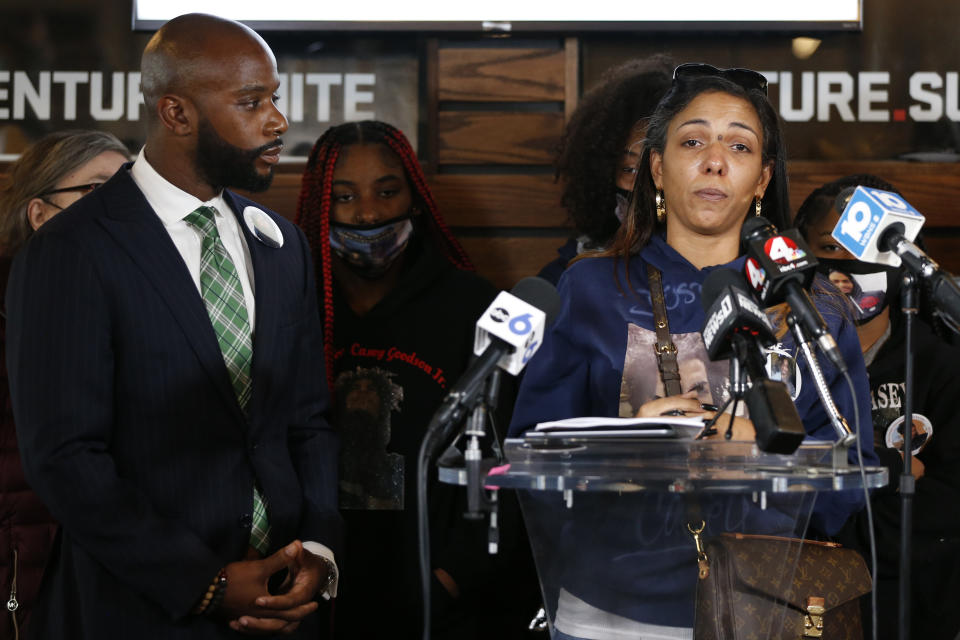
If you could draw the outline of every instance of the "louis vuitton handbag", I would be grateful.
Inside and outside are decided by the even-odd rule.
[[[696,596],[694,640],[730,640],[823,638],[827,640],[848,640],[863,638],[858,598],[871,590],[871,579],[866,564],[858,553],[837,544],[770,536],[725,533],[702,542],[699,536],[700,531],[690,528],[697,544],[700,568]]]

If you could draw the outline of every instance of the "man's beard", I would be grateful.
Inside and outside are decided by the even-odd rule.
[[[258,173],[255,164],[256,159],[267,150],[283,144],[279,138],[272,142],[252,150],[245,150],[229,143],[221,138],[207,118],[201,118],[198,127],[197,150],[197,167],[201,177],[215,189],[235,188],[253,192],[265,191],[271,184],[273,177],[273,166],[265,176]]]

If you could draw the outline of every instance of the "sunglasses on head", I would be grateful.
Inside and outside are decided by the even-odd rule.
[[[713,76],[727,79],[747,90],[758,90],[767,95],[768,82],[765,76],[753,70],[742,68],[733,68],[721,69],[705,63],[685,63],[676,67],[673,74],[673,80],[684,79]]]
[[[38,197],[43,197],[56,194],[70,192],[79,192],[84,195],[92,191],[102,185],[103,183],[98,182],[86,184],[64,187],[43,192]]]

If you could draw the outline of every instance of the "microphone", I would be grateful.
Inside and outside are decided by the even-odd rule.
[[[464,456],[467,485],[468,511],[465,515],[471,519],[479,516],[482,510],[491,512],[488,543],[492,553],[497,545],[497,499],[482,500],[480,439],[484,433],[487,408],[496,398],[500,367],[516,376],[542,344],[545,326],[554,319],[560,305],[560,298],[553,285],[541,278],[529,277],[517,283],[511,293],[501,292],[478,320],[475,332],[474,352],[477,356],[446,396],[432,417],[420,446],[417,463],[417,488],[419,563],[423,602],[424,638],[429,638],[431,599],[429,523],[427,501],[428,466],[438,448],[449,439],[467,412],[471,410],[470,424],[465,432],[470,437]]]
[[[894,236],[899,235],[910,243],[916,238],[925,220],[924,216],[893,192],[859,186],[855,188],[849,187],[840,193],[835,202],[835,209],[842,214],[831,235],[859,260],[897,267],[901,264],[901,260],[894,250]]]
[[[722,268],[715,270],[708,275],[703,284],[701,299],[706,315],[702,335],[710,359],[716,361],[730,358],[732,354],[730,341],[734,333],[739,332],[747,333],[754,337],[762,346],[767,347],[776,343],[775,334],[767,316],[754,301],[742,276],[731,269]]]
[[[756,441],[761,450],[774,453],[789,454],[795,452],[807,434],[786,386],[783,382],[770,380],[766,372],[763,347],[776,343],[775,333],[766,315],[752,299],[742,275],[730,269],[717,269],[709,274],[703,285],[701,300],[706,313],[702,335],[710,360],[733,358],[744,367],[752,383],[743,396],[756,432]],[[736,389],[737,381],[731,379],[731,383]]]
[[[849,196],[845,202],[846,190],[839,195],[835,205],[842,214],[831,235],[860,261],[898,266],[902,263],[911,272],[927,282],[934,302],[955,324],[960,322],[960,289],[950,274],[940,269],[938,264],[913,243],[925,220],[924,216],[895,193],[859,186]]]
[[[481,357],[490,348],[502,350],[497,366],[513,375],[519,373],[542,343],[545,325],[552,321],[559,307],[560,299],[553,285],[541,278],[529,277],[519,281],[510,292],[500,292],[476,324],[474,354]]]
[[[447,434],[478,401],[483,392],[485,379],[498,367],[516,376],[542,344],[545,327],[553,320],[560,306],[560,299],[554,286],[542,278],[528,277],[518,282],[510,293],[501,291],[476,323],[474,353],[478,356],[462,375],[448,393],[434,415],[426,437],[434,436],[440,442],[446,439]]]
[[[766,308],[786,301],[790,307],[790,314],[807,333],[811,335],[833,364],[842,372],[847,372],[847,366],[836,342],[819,312],[814,305],[808,292],[816,271],[817,261],[797,230],[791,229],[780,232],[764,217],[751,217],[744,224],[741,231],[741,239],[747,250],[747,257],[744,268],[747,279],[761,304]]]

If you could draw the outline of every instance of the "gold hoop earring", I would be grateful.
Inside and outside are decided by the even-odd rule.
[[[755,213],[756,217],[761,217],[761,213],[762,209],[761,200],[758,196],[755,199]]]
[[[666,217],[666,212],[665,199],[662,190],[658,189],[655,196],[656,216],[658,222],[663,223]]]

